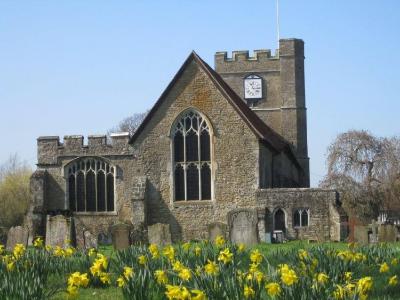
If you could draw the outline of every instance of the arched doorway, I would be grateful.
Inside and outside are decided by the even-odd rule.
[[[285,218],[286,220],[285,212],[281,209],[279,209],[275,211],[274,216],[274,229],[275,231],[278,230],[285,232],[286,227],[286,223]]]

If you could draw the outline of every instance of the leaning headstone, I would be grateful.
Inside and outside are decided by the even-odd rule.
[[[11,252],[14,248],[16,244],[21,244],[25,246],[26,247],[27,246],[28,238],[29,233],[27,228],[21,226],[17,226],[15,227],[11,227],[9,231],[8,232],[7,238],[6,249]]]
[[[51,246],[53,247],[57,246],[62,247],[67,247],[70,245],[72,237],[72,225],[71,218],[60,215],[52,216],[48,215],[46,225],[46,237],[45,241],[47,246]]]
[[[96,250],[98,247],[98,242],[97,237],[90,232],[91,231],[86,230],[83,232],[84,240],[84,248],[87,249],[95,248]]]
[[[130,234],[131,226],[127,224],[123,223],[118,224],[114,225],[111,228],[112,242],[115,250],[120,250],[124,249],[129,248],[130,244],[130,238],[129,240]]]
[[[171,238],[170,225],[168,224],[157,223],[148,227],[148,240],[150,244],[155,244],[161,246],[172,243]]]
[[[365,245],[368,244],[369,240],[368,239],[368,228],[367,226],[357,225],[355,226],[354,227],[354,242],[355,242],[361,245]]]
[[[252,209],[237,209],[228,213],[228,219],[230,239],[232,243],[241,243],[251,245],[258,243],[258,238],[257,225],[258,219],[256,210]]]
[[[396,240],[397,234],[397,230],[396,226],[392,225],[381,225],[378,230],[378,238],[379,242],[395,242]]]
[[[215,222],[208,225],[208,238],[210,241],[214,241],[217,236],[222,236],[225,240],[227,233],[227,225],[221,222]]]

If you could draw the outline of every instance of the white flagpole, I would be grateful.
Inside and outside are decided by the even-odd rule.
[[[280,32],[280,28],[279,11],[279,0],[276,0],[276,20],[277,24],[276,22],[277,30],[277,43],[278,55],[279,53],[279,48]]]

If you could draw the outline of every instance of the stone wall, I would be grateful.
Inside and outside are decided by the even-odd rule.
[[[304,41],[297,39],[281,39],[279,43],[280,50],[273,57],[270,50],[254,50],[254,56],[249,56],[249,51],[232,51],[232,58],[228,58],[227,52],[217,52],[215,56],[215,69],[240,97],[245,101],[244,96],[244,78],[249,75],[254,74],[260,76],[263,80],[263,98],[257,101],[257,103],[251,107],[256,114],[268,125],[294,145],[295,151],[298,159],[306,175],[301,177],[301,187],[309,187],[309,164],[307,144],[307,127],[305,97],[304,66]]]
[[[319,189],[308,189],[301,188],[297,189],[266,189],[257,191],[257,208],[260,213],[265,213],[265,218],[261,217],[261,222],[265,222],[265,232],[273,232],[273,219],[274,213],[277,209],[281,209],[285,212],[287,237],[294,239],[306,239],[322,241],[331,240],[340,240],[340,224],[331,223],[332,217],[336,220],[338,219],[338,214],[335,208],[337,204],[338,196],[337,192],[333,190]],[[293,227],[293,219],[294,211],[301,208],[309,208],[309,223],[307,227]]]
[[[171,226],[172,240],[182,240],[206,238],[208,223],[225,220],[228,210],[237,207],[254,205],[255,193],[259,185],[259,143],[253,132],[241,118],[232,106],[214,85],[208,76],[198,67],[196,63],[192,62],[180,78],[144,130],[138,137],[133,145],[136,151],[138,167],[148,179],[148,224],[169,223]],[[194,108],[206,116],[212,126],[212,172],[213,184],[211,201],[201,201],[173,202],[172,187],[172,162],[170,133],[171,127],[177,117],[188,108]]]
[[[108,142],[105,135],[88,136],[88,144],[84,144],[84,137],[77,135],[64,137],[62,144],[59,137],[38,137],[38,170],[35,174],[46,174],[45,178],[34,175],[31,180],[31,186],[35,189],[33,205],[30,210],[37,211],[35,203],[39,201],[42,205],[40,214],[33,216],[44,220],[46,214],[52,215],[61,213],[69,215],[69,204],[67,200],[67,194],[65,168],[69,163],[78,158],[87,157],[97,157],[106,160],[116,168],[115,193],[115,210],[111,212],[75,212],[73,220],[76,232],[75,233],[78,246],[83,246],[83,233],[86,229],[96,236],[100,233],[109,235],[111,226],[116,223],[123,222],[133,224],[138,218],[133,209],[133,199],[142,197],[142,201],[137,203],[144,203],[144,191],[146,186],[136,167],[135,158],[133,154],[133,148],[128,144],[130,135],[126,133],[112,134],[110,143]],[[35,219],[29,216],[27,221],[32,223]],[[142,216],[139,222],[144,222]]]

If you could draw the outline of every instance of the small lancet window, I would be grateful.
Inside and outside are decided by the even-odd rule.
[[[175,201],[200,200],[211,200],[211,147],[210,128],[208,124],[201,114],[195,111],[191,110],[178,118],[172,130],[173,162],[174,170],[174,181]]]
[[[115,177],[114,173],[115,167],[109,165],[109,164],[98,158],[82,158],[67,165],[66,173],[68,174],[67,189],[69,209],[74,212],[97,212],[114,211],[114,195],[115,191],[114,186]]]

